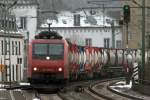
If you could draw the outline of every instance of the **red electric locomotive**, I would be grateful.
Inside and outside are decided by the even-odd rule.
[[[60,81],[64,81],[68,80],[69,75],[68,72],[68,45],[66,41],[67,40],[61,39],[60,35],[59,37],[58,35],[56,40],[55,38],[54,40],[53,35],[57,33],[53,32],[51,32],[51,34],[46,33],[48,32],[43,32],[38,35],[34,37],[37,39],[31,41],[29,45],[29,61],[28,74],[28,78],[31,83],[40,82],[44,82],[55,81],[59,80]],[[50,39],[51,38],[53,39]]]

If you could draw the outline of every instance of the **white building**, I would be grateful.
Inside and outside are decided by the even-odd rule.
[[[5,8],[1,9],[0,10],[0,20],[1,24],[0,25],[0,82],[2,81],[6,82],[11,81],[21,81],[23,78],[24,60],[24,39],[23,35],[19,32],[18,31],[16,27],[15,16],[10,14]]]
[[[33,38],[36,32],[37,26],[37,16],[38,4],[37,0],[18,0],[17,5],[13,7],[12,12],[16,17],[16,22],[20,32],[21,32],[26,36],[24,37],[28,37]],[[29,36],[26,35],[30,34],[29,35]]]
[[[11,81],[21,81],[23,78],[24,62],[24,51],[23,53],[24,49],[23,50],[24,46],[24,40],[22,35],[20,34],[22,33],[9,32],[11,33],[4,33],[4,31],[0,31],[0,64],[3,65],[7,65],[3,68],[5,69],[1,69],[0,74],[0,81],[10,81],[10,75],[11,77]],[[10,34],[10,40],[7,36],[6,39],[6,43],[5,45],[4,39],[6,34]],[[9,40],[10,42],[10,50],[9,47]],[[4,49],[5,47],[6,45],[6,49]],[[10,51],[10,55],[9,57],[9,53]]]
[[[110,24],[106,22],[106,20],[110,20],[111,23],[114,20],[108,17],[107,16],[103,17],[101,12],[96,12],[98,13],[94,15],[90,15],[87,10],[85,15],[85,11],[79,11],[75,13],[72,13],[67,11],[63,11],[57,15],[57,20],[53,20],[49,19],[44,23],[43,22],[39,28],[38,26],[38,32],[46,30],[48,30],[48,24],[51,23],[51,30],[55,30],[56,31],[65,38],[70,40],[71,42],[76,43],[80,45],[88,45],[98,47],[106,47],[111,48],[112,46],[112,29]],[[115,47],[120,48],[122,48],[122,29],[120,26],[119,27],[115,21],[114,22],[114,33],[115,43]]]
[[[26,69],[27,65],[27,58],[26,45],[25,45],[28,41],[27,37],[33,37],[36,31],[37,19],[37,12],[38,4],[37,0],[17,0],[17,2],[15,5],[14,3],[16,0],[0,0],[1,6],[0,11],[1,9],[1,21],[0,19],[1,23],[3,23],[5,19],[8,23],[4,29],[4,24],[1,24],[0,25],[0,63],[1,67],[0,72],[0,82],[3,81],[7,82],[10,81],[12,82],[21,81],[25,78]],[[10,8],[6,11],[3,11],[4,7]],[[16,16],[15,17],[15,18],[8,17],[12,15]],[[4,17],[4,14],[6,14],[6,20]],[[14,24],[10,24],[11,20],[13,23]],[[3,67],[1,66],[5,65],[7,66]],[[17,22],[17,26],[16,24]],[[8,24],[8,28],[7,26]],[[6,43],[5,41],[6,39]],[[10,46],[9,44],[10,42]]]
[[[14,15],[15,13],[16,18],[16,22],[19,30],[24,36],[25,37],[24,56],[24,77],[22,78],[26,79],[27,70],[28,62],[28,55],[27,57],[28,51],[27,52],[28,48],[27,46],[29,45],[27,45],[30,39],[31,41],[32,37],[33,39],[37,29],[37,19],[38,1],[36,0],[18,0],[17,5],[13,7],[12,11],[13,13]]]

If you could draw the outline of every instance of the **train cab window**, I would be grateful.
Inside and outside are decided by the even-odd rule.
[[[44,59],[48,56],[49,56],[51,60],[62,59],[63,59],[63,54],[64,56],[63,50],[64,52],[63,44],[44,44],[40,43],[42,44],[34,44],[33,47],[33,57],[36,58],[40,59]]]
[[[63,48],[63,44],[49,44],[49,55],[51,59],[63,59],[63,53],[64,49]]]
[[[48,44],[34,44],[33,47],[33,54],[36,55],[47,55],[48,53]]]
[[[63,45],[59,44],[50,44],[49,47],[49,54],[52,55],[59,55],[63,54]]]

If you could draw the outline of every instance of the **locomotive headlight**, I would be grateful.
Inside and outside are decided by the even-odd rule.
[[[35,67],[32,69],[35,71],[37,71],[37,68]]]
[[[58,71],[61,72],[62,70],[61,66],[60,68],[59,66]]]
[[[50,60],[50,57],[48,56],[47,55],[46,60]]]

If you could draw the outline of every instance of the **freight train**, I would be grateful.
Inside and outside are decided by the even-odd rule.
[[[125,68],[127,72],[129,70],[128,69],[132,68],[133,63],[136,62],[140,62],[141,57],[140,53],[141,54],[140,50],[132,49],[124,49],[104,48],[96,47],[84,46],[80,46],[76,44],[74,44],[64,39],[59,35],[55,32],[51,31],[52,32],[43,31],[36,35],[34,40],[31,41],[29,45],[29,53],[28,58],[29,56],[28,77],[30,83],[59,81],[64,82],[65,82],[69,80],[91,79],[95,77],[99,77],[110,75],[108,76],[115,75],[121,75],[116,73],[123,73]]]

